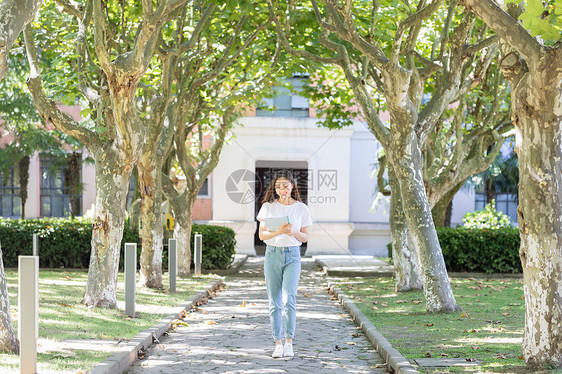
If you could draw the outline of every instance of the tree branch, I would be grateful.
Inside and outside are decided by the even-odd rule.
[[[390,196],[391,194],[391,190],[387,189],[385,185],[384,184],[384,173],[386,169],[387,165],[387,163],[386,156],[381,156],[379,159],[379,169],[377,175],[377,184],[379,192],[384,196]]]
[[[493,30],[512,47],[516,50],[531,64],[535,64],[539,59],[541,52],[544,47],[521,26],[519,22],[507,13],[495,2],[491,0],[462,0],[467,9],[475,13]]]
[[[80,22],[79,29],[76,41],[77,65],[76,68],[79,81],[79,89],[89,102],[93,104],[97,104],[99,100],[98,88],[94,84],[89,78],[87,73],[86,64],[88,50],[87,45],[87,30],[90,25],[92,17],[92,1],[89,0],[86,5],[86,9]]]
[[[270,18],[273,17],[278,20],[275,23],[276,34],[278,41],[285,50],[290,54],[294,56],[299,57],[305,58],[319,63],[326,64],[336,64],[340,63],[340,58],[328,58],[316,55],[305,50],[297,50],[292,47],[283,30],[280,23],[280,18],[276,16],[274,6],[273,8],[272,0],[267,0],[269,10],[270,14]]]
[[[64,11],[68,14],[77,17],[81,21],[84,15],[84,11],[80,9],[75,6],[69,2],[65,0],[55,0],[56,3],[62,7]]]
[[[32,21],[36,13],[42,4],[42,0],[20,1],[22,0],[3,0],[0,4],[0,81],[4,78],[8,70],[9,60],[9,51],[15,41],[28,23]]]
[[[34,43],[33,32],[29,25],[24,31],[24,38],[31,72],[27,82],[28,86],[33,98],[38,111],[42,118],[52,124],[59,130],[79,140],[89,148],[98,144],[99,140],[97,134],[94,133],[81,126],[68,115],[64,113],[57,107],[55,102],[49,99],[44,93],[41,78],[40,68]]]

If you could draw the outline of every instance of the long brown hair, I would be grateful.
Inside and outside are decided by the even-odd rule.
[[[295,200],[301,202],[300,194],[296,183],[291,172],[287,170],[278,170],[274,175],[266,191],[264,199],[262,200],[262,204],[266,202],[272,203],[279,197],[275,191],[275,185],[277,180],[283,178],[289,180],[292,186],[291,197]]]

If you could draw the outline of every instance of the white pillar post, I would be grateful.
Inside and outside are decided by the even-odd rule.
[[[176,292],[177,264],[177,239],[169,239],[168,246],[168,258],[169,280],[169,292]]]
[[[127,316],[134,318],[135,316],[135,302],[137,262],[137,243],[125,243],[125,310]]]
[[[194,256],[195,272],[195,276],[200,276],[201,274],[202,251],[202,235],[200,234],[195,234],[194,237],[195,241],[194,246]]]
[[[18,335],[20,342],[20,374],[36,374],[37,352],[38,326],[38,304],[39,294],[38,290],[39,272],[39,258],[36,256],[18,256],[18,304],[19,310]]]

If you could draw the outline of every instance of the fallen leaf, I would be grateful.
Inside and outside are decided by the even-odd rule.
[[[310,293],[304,293],[303,296],[308,298],[312,297],[312,294]]]
[[[425,326],[430,327],[435,325],[431,323],[426,323]]]
[[[65,279],[68,280],[72,280],[69,276],[65,276]]]
[[[499,354],[495,356],[494,357],[494,358],[501,359],[506,359],[506,355],[504,354]]]
[[[356,337],[360,337],[361,335],[361,334],[357,332],[352,334],[351,335],[351,336]]]
[[[397,299],[396,304],[408,303],[408,301],[404,300],[398,300]]]
[[[347,342],[344,344],[351,345],[356,345],[356,343],[354,342]]]
[[[206,324],[208,325],[212,325],[216,324],[216,322],[211,320],[209,321],[207,321]]]
[[[501,314],[504,316],[508,316],[511,314],[506,312]]]
[[[337,344],[335,347],[336,352],[337,351],[341,351],[341,349]]]
[[[524,360],[524,356],[520,355],[522,356],[518,356],[518,359],[523,360]]]
[[[246,301],[244,298],[242,305],[238,306],[241,307],[246,307]]]
[[[474,358],[466,358],[465,360],[469,362],[474,362],[477,360]]]
[[[478,346],[472,346],[471,348],[474,350],[480,349],[480,347]]]
[[[386,303],[381,303],[380,305],[383,307],[387,307],[389,305]]]
[[[380,309],[376,306],[372,306],[371,309],[373,310],[377,310]]]
[[[443,357],[447,357],[450,355],[445,353],[440,353],[440,356]]]
[[[431,352],[426,352],[423,357],[429,358],[433,357],[432,356]]]
[[[413,303],[417,305],[421,303],[423,301],[417,300],[412,300],[412,304]]]

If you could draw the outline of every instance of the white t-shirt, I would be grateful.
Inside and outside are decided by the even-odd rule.
[[[263,204],[257,216],[258,220],[262,221],[266,218],[288,216],[289,218],[289,222],[292,226],[292,232],[296,232],[300,231],[302,227],[312,226],[312,221],[309,210],[306,204],[298,201],[290,205],[284,205],[275,200],[272,204],[267,202]],[[293,235],[281,234],[265,241],[265,243],[276,247],[283,247],[300,246],[302,243]]]

